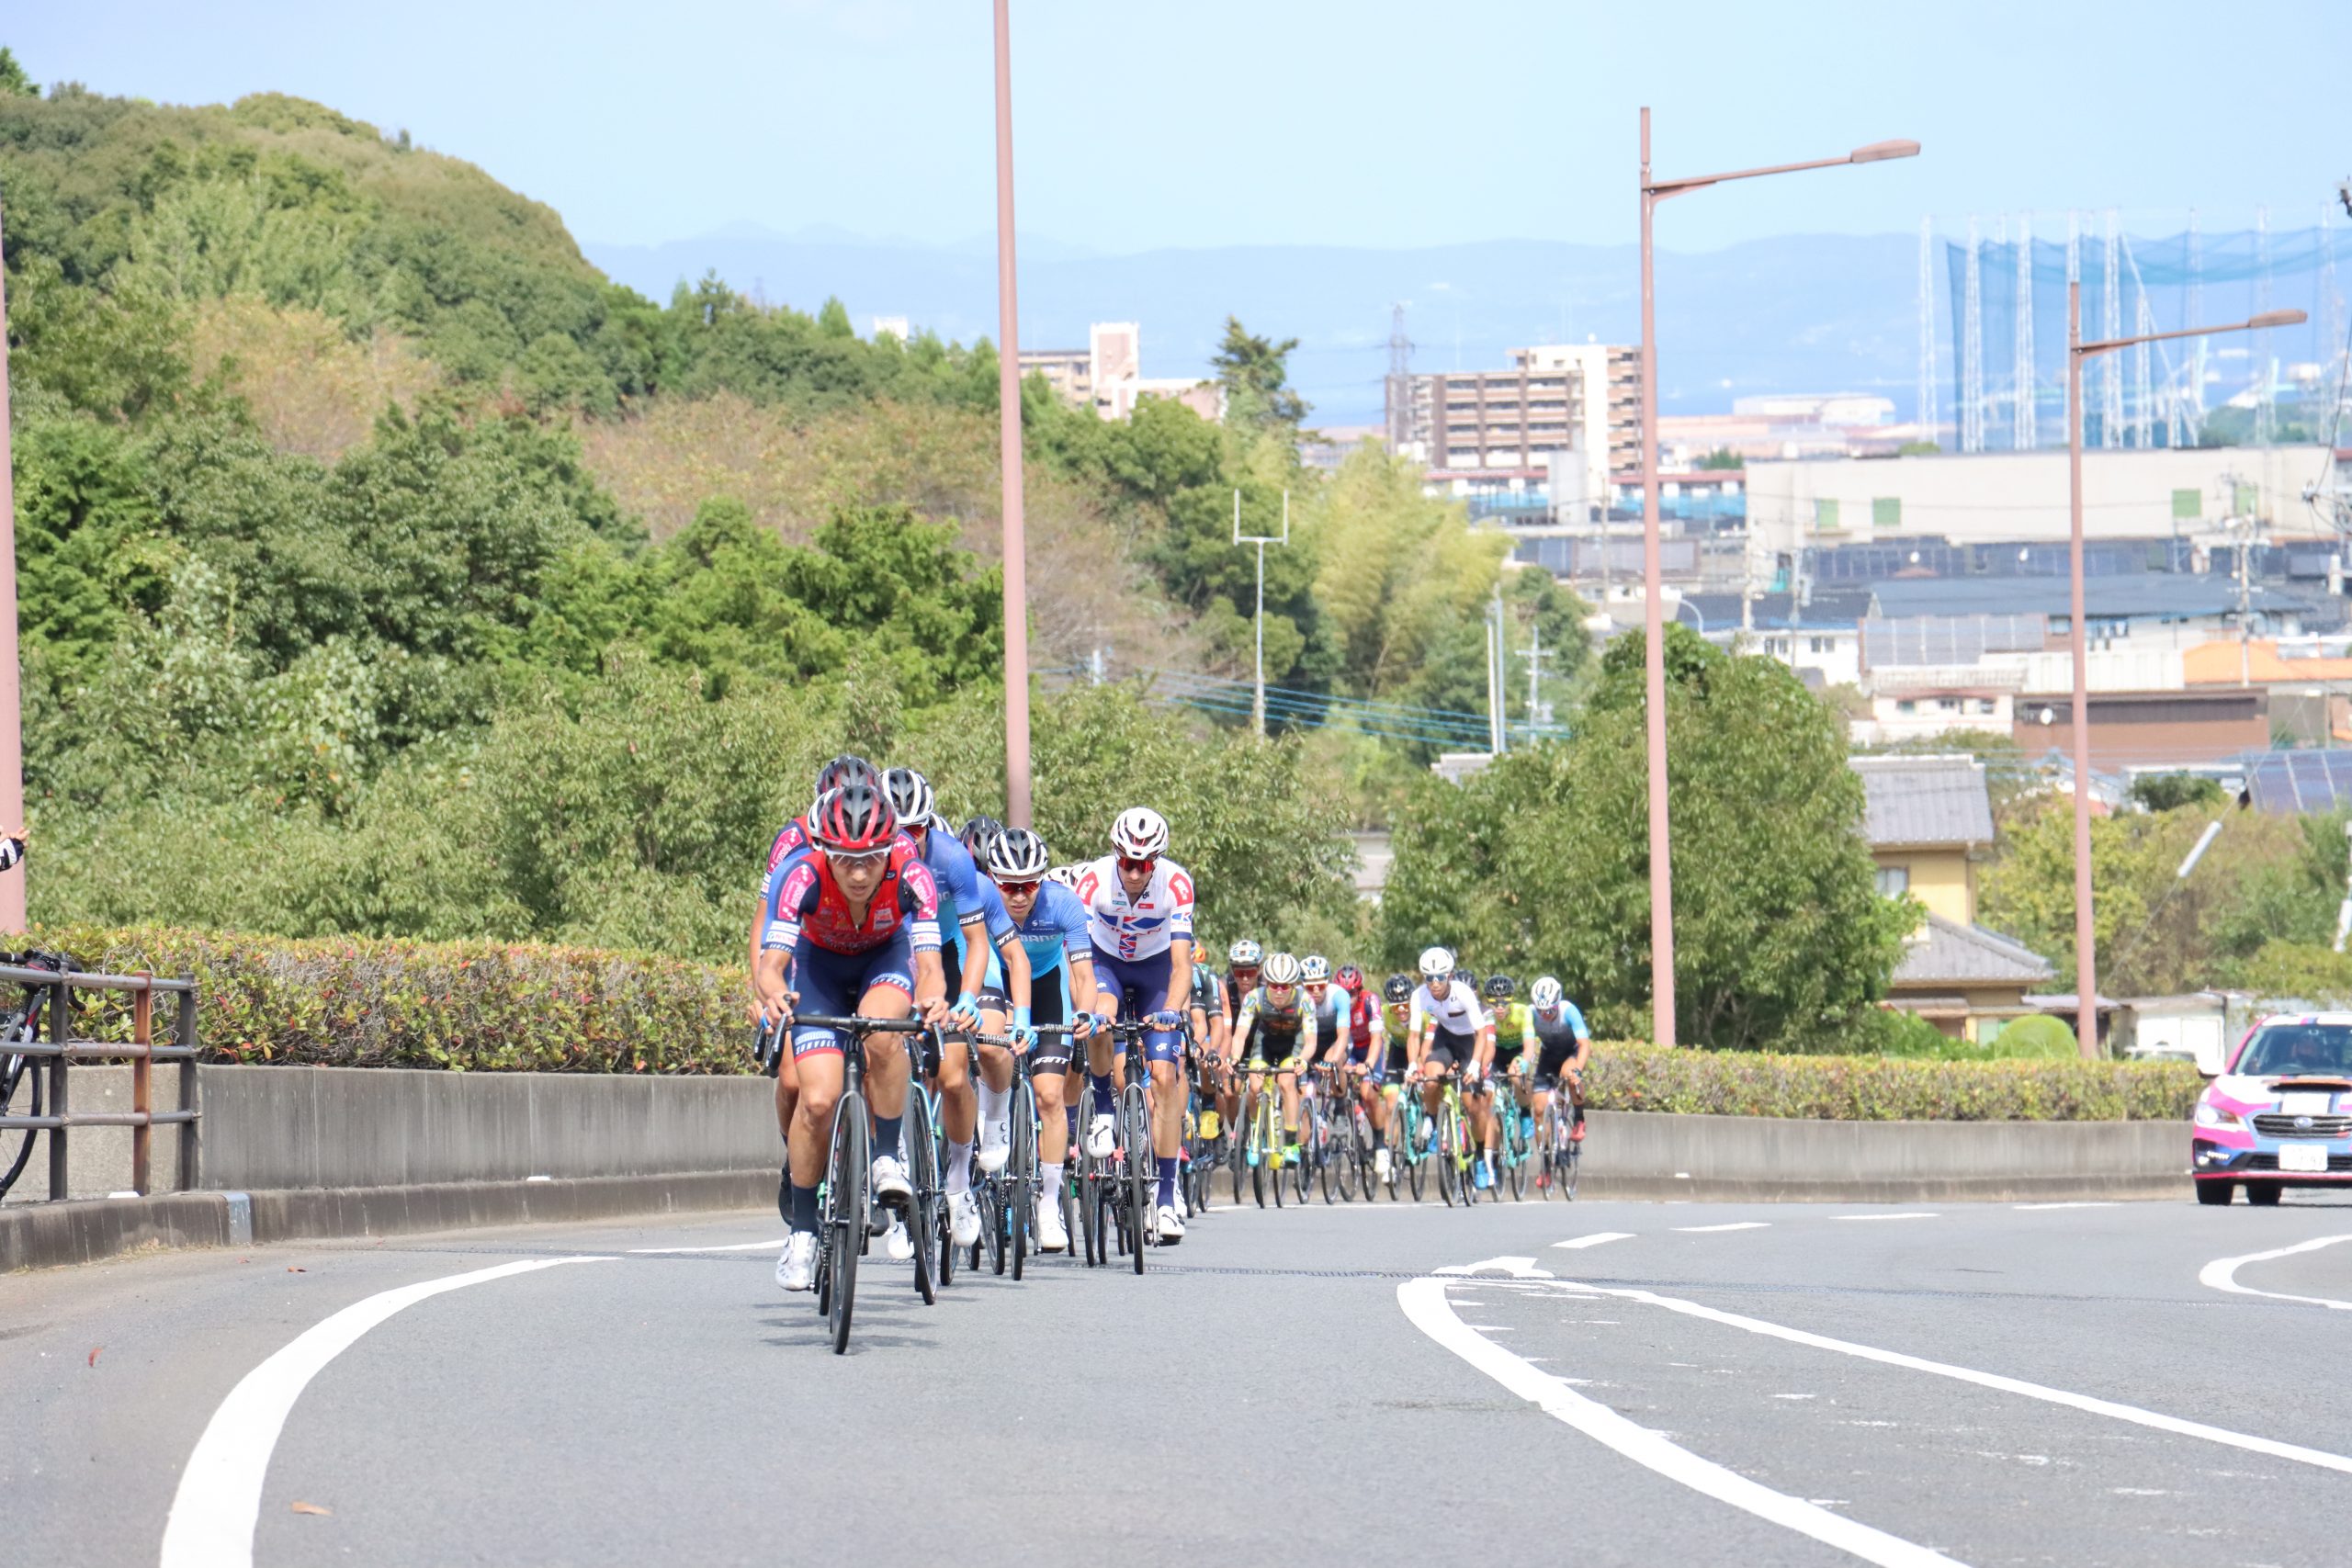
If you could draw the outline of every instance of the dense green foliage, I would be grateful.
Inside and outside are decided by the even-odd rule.
[[[2177,1062],[2133,1064],[2054,1060],[1964,1061],[1666,1050],[1643,1043],[1599,1043],[1587,1083],[1589,1104],[1600,1110],[1790,1117],[1845,1121],[2187,1121],[2203,1083],[2193,1064]]]
[[[1668,795],[1672,812],[1678,1021],[1686,1040],[1722,1046],[1828,1049],[1874,1010],[1917,908],[1876,894],[1873,863],[1858,833],[1863,797],[1834,716],[1777,660],[1723,654],[1685,627],[1668,627]],[[1572,739],[1510,754],[1459,788],[1433,782],[1420,788],[1396,830],[1396,861],[1380,911],[1386,958],[1400,964],[1429,941],[1453,944],[1474,968],[1554,974],[1603,1029],[1644,1028],[1649,1005],[1647,783],[1641,638],[1631,635],[1611,645],[1579,730]]]

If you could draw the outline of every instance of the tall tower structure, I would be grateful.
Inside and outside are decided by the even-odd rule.
[[[2272,333],[2267,328],[2256,333],[2253,355],[2256,380],[2255,438],[2257,445],[2268,446],[2275,440],[2275,410],[2273,404]],[[2267,206],[2256,208],[2256,314],[2268,310],[2270,300],[2270,252]]]
[[[1970,454],[1984,450],[1983,318],[1981,283],[1982,250],[1976,218],[1973,215],[1969,219],[1965,263],[1962,325],[1962,407],[1958,412],[1962,450]]]
[[[2186,344],[2189,365],[2188,445],[2201,441],[2206,410],[2205,400],[2207,339],[2200,334]],[[2183,326],[2202,323],[2201,239],[2197,210],[2189,209],[2187,235],[2188,274]]]
[[[2109,340],[2122,337],[2120,251],[2120,214],[2116,209],[2109,209],[2106,217],[2102,311],[2102,336]],[[2111,353],[2101,358],[2102,424],[2099,445],[2104,448],[2120,448],[2122,445],[2124,418],[2123,413],[2122,366],[2118,355]]]
[[[2014,344],[2016,376],[2013,442],[2016,450],[2030,451],[2037,447],[2036,373],[2033,310],[2033,266],[2030,213],[2019,216],[2016,256],[2016,299]]]
[[[1921,219],[1918,257],[1918,384],[1916,417],[1925,440],[1937,440],[1936,393],[1936,344],[1932,257],[1932,219]]]
[[[1393,305],[1388,368],[1385,382],[1385,438],[1391,454],[1400,453],[1419,435],[1416,425],[1410,357],[1412,345],[1405,334],[1405,304],[1400,301]]]

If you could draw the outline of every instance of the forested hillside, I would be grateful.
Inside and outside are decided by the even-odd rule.
[[[217,922],[271,931],[560,937],[722,954],[739,931],[746,862],[820,755],[849,741],[954,754],[953,808],[990,808],[1001,782],[984,745],[1001,699],[995,355],[989,345],[857,339],[840,306],[764,305],[710,277],[658,305],[600,276],[553,214],[475,169],[311,103],[267,94],[225,107],[172,107],[64,87],[10,91],[0,70],[0,143],[31,822],[41,847],[36,916]],[[1293,496],[1295,545],[1268,558],[1268,677],[1306,689],[1461,708],[1484,700],[1479,609],[1494,588],[1500,549],[1369,449],[1331,481],[1301,468],[1283,345],[1230,324],[1223,369],[1232,414],[1221,427],[1165,401],[1113,424],[1025,389],[1034,638],[1047,667],[1107,648],[1114,669],[1246,670],[1253,558],[1229,545],[1233,490],[1261,517]],[[1163,793],[1252,921],[1317,925],[1347,918],[1331,829],[1409,775],[1421,758],[1331,731],[1261,749],[1121,690],[1045,705],[1038,717],[1043,825],[1078,841],[1114,794]],[[1511,601],[1571,662],[1583,652],[1573,601],[1536,573]],[[1211,819],[1234,792],[1258,804],[1239,831]],[[1062,757],[1081,792],[1045,776],[1046,757]]]

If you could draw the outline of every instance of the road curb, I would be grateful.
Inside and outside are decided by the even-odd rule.
[[[2176,1176],[2154,1178],[2145,1175],[1951,1178],[1902,1178],[1822,1180],[1702,1178],[1683,1179],[1583,1172],[1576,1189],[1578,1199],[1665,1201],[1745,1202],[1973,1202],[2188,1199],[2190,1177],[2185,1168]]]
[[[230,1193],[211,1191],[0,1207],[0,1273],[91,1262],[140,1251],[408,1234],[469,1227],[631,1217],[673,1213],[764,1207],[774,1201],[777,1174],[764,1170]]]

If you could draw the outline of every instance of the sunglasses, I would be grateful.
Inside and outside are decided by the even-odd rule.
[[[1296,987],[1269,985],[1266,988],[1269,998],[1286,999],[1295,992]]]
[[[1025,897],[1035,895],[1043,884],[1039,880],[1021,881],[1007,881],[1000,880],[997,885],[1001,895],[1007,897]]]
[[[1120,856],[1117,862],[1119,869],[1123,872],[1134,874],[1148,874],[1156,867],[1157,857],[1136,859]]]
[[[837,870],[862,870],[879,869],[887,862],[890,853],[888,849],[868,852],[854,852],[828,850],[826,854]]]

